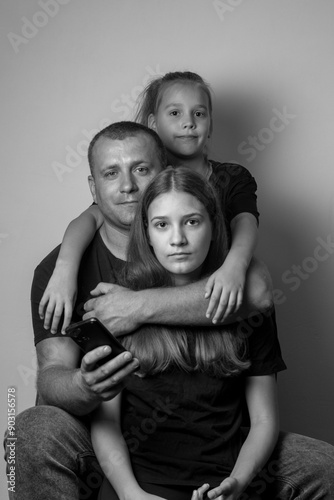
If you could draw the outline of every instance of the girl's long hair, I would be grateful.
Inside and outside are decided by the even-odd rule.
[[[184,167],[169,167],[154,178],[146,189],[141,199],[131,228],[126,265],[118,279],[119,284],[135,290],[173,286],[171,276],[156,258],[147,237],[147,216],[149,206],[159,195],[173,191],[187,193],[195,197],[205,208],[211,221],[213,238],[206,258],[201,269],[201,277],[209,276],[223,263],[228,251],[228,242],[225,222],[214,190],[204,177]],[[189,328],[155,325],[145,325],[132,334],[122,337],[123,345],[139,359],[141,375],[152,375],[176,366],[186,371],[203,371],[217,377],[236,375],[250,366],[245,358],[245,344],[238,332],[228,328],[195,327]],[[191,342],[194,347],[194,359],[190,359],[189,346]]]

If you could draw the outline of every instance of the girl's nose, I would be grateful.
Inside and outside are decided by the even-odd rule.
[[[191,129],[195,127],[195,123],[194,116],[191,114],[184,116],[183,124],[183,128],[189,128]]]
[[[171,237],[171,245],[174,246],[182,246],[186,244],[187,242],[186,236],[182,228],[181,227],[177,227],[173,229]]]

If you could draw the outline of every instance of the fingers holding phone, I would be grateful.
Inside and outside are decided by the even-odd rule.
[[[100,321],[95,318],[91,318],[71,325],[66,329],[66,332],[80,348],[85,353],[81,362],[80,371],[85,389],[96,395],[102,400],[108,400],[115,396],[124,386],[126,380],[139,366],[138,360],[134,358],[131,353],[126,351],[122,344],[118,341]]]
[[[96,348],[85,355],[82,360],[80,369],[84,384],[89,391],[97,395],[101,400],[106,401],[111,399],[116,395],[124,388],[127,378],[135,372],[139,366],[138,360],[132,356],[131,352],[125,351],[103,364],[100,364],[106,356],[110,354],[111,348],[107,346]]]

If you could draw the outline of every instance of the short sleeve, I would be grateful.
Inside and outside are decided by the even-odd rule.
[[[33,327],[34,333],[35,345],[43,339],[61,335],[60,330],[56,335],[51,334],[50,330],[44,330],[43,321],[38,314],[39,304],[48,283],[53,271],[59,251],[60,245],[52,251],[36,268],[34,274],[31,291],[31,307]],[[63,323],[60,320],[60,325]]]
[[[248,345],[248,352],[251,365],[245,374],[246,376],[263,375],[270,375],[284,370],[287,368],[282,357],[281,349],[278,338],[275,317],[275,312],[273,308],[270,312],[263,314],[258,314],[253,316],[241,323],[238,327],[243,334],[247,337]]]
[[[245,212],[253,214],[258,223],[259,220],[259,213],[257,207],[257,185],[255,179],[246,168],[238,164],[211,162],[213,169],[212,175],[210,179],[216,188],[222,203],[222,209],[229,224],[233,218],[240,213]]]

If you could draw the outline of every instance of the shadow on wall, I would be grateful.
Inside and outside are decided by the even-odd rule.
[[[329,353],[334,351],[334,342],[322,319],[331,313],[325,310],[317,291],[321,289],[327,290],[332,286],[327,280],[326,269],[334,255],[328,234],[315,233],[302,234],[300,225],[309,215],[312,220],[311,206],[297,206],[293,193],[282,191],[283,182],[277,190],[272,168],[277,168],[277,159],[270,158],[270,150],[265,151],[266,146],[295,118],[286,108],[276,109],[259,95],[240,94],[231,91],[230,95],[225,92],[215,96],[214,133],[208,157],[221,161],[234,161],[246,167],[256,179],[259,187],[259,201],[261,217],[261,236],[257,254],[268,265],[277,293],[276,305],[279,333],[283,354],[288,366],[288,371],[280,375],[279,389],[282,427],[286,430],[308,435],[334,443],[334,430],[332,424],[334,417],[334,407],[327,381],[334,381],[332,364]],[[265,170],[262,164],[267,161]]]
[[[333,369],[332,354],[334,350],[334,339],[329,325],[334,323],[329,319],[332,313],[329,296],[333,296],[332,273],[328,274],[328,265],[333,269],[334,254],[329,244],[329,236],[325,234],[309,234],[302,238],[298,237],[298,227],[292,223],[288,216],[289,210],[294,205],[284,198],[285,210],[282,212],[282,200],[279,204],[272,194],[270,224],[267,217],[261,232],[261,243],[259,247],[259,255],[264,258],[270,270],[273,280],[276,297],[276,307],[279,335],[285,361],[289,370],[279,375],[279,389],[282,427],[286,430],[308,435],[334,444],[334,431],[332,423],[334,418],[333,391]],[[306,219],[310,207],[304,207]],[[324,293],[319,297],[319,290]]]
[[[214,159],[221,159],[225,161],[234,160],[246,167],[256,156],[257,148],[261,148],[261,138],[255,141],[254,145],[249,143],[249,131],[259,131],[263,128],[263,124],[266,123],[268,114],[272,113],[272,110],[267,110],[265,105],[261,96],[232,92],[226,93],[215,94],[214,114],[213,119],[214,125],[212,146],[211,148]],[[252,168],[257,165],[252,162]],[[265,141],[269,139],[264,137]]]

